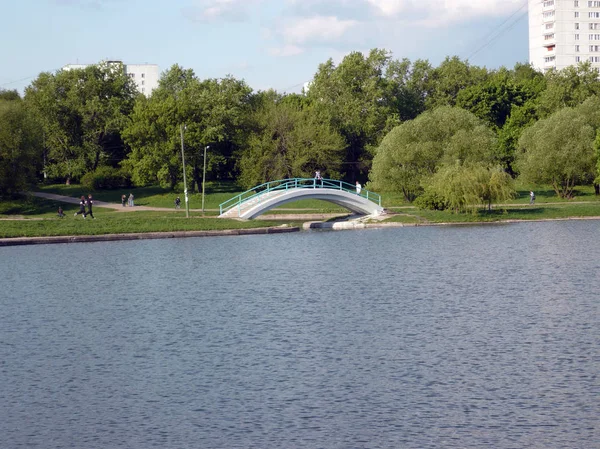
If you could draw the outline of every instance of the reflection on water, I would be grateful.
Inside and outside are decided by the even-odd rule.
[[[599,222],[587,221],[496,226],[400,229],[256,236],[0,248],[1,287],[0,302],[0,446],[10,448],[104,448],[108,447],[215,448],[283,447],[306,448],[522,448],[591,448],[600,441],[598,418],[600,414],[600,332],[598,308],[600,260]]]

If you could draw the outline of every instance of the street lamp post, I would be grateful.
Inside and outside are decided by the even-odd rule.
[[[184,194],[186,209],[186,218],[189,218],[189,211],[188,194],[186,178],[185,160],[184,151],[184,126],[182,123],[180,126],[181,145],[181,149],[183,169]]]
[[[209,147],[208,145],[204,147],[204,157],[203,168],[202,189],[202,213],[204,216],[205,207],[204,209],[205,190],[205,186],[206,166],[206,152]]]

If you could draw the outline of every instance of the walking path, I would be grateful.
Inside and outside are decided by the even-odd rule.
[[[144,206],[124,207],[120,204],[101,201],[94,199],[94,206],[112,209],[116,211],[124,212],[145,211],[174,211],[174,208],[167,208]],[[71,204],[79,204],[80,199],[67,196],[50,193],[40,192],[30,192],[31,195],[38,197]],[[216,209],[205,209],[205,211],[216,211]],[[201,211],[201,209],[189,209],[195,211]]]

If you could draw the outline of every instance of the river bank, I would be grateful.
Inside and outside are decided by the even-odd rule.
[[[511,219],[488,222],[443,222],[435,223],[431,222],[423,223],[375,222],[366,222],[360,219],[344,221],[306,221],[301,227],[285,225],[274,227],[236,229],[193,231],[150,232],[92,235],[49,236],[0,238],[0,247],[25,245],[96,242],[126,241],[131,240],[159,239],[228,236],[257,235],[291,233],[310,230],[346,230],[398,228],[457,226],[502,225],[530,222],[587,221],[600,220],[600,216],[592,217],[574,217],[550,219],[541,219],[523,220]],[[292,217],[299,221],[302,217],[297,215]]]
[[[164,232],[131,233],[121,234],[89,235],[65,236],[28,237],[0,238],[0,246],[10,246],[44,244],[71,243],[110,241],[140,240],[145,239],[159,239],[201,237],[228,236],[253,235],[264,234],[277,234],[295,232],[301,231],[299,227],[290,227],[283,226],[277,227],[242,229],[221,230],[209,231],[186,231]]]

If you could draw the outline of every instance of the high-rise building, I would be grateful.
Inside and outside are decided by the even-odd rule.
[[[529,61],[536,69],[544,71],[555,69],[559,70],[588,60],[595,67],[600,68],[600,0],[529,0]]]
[[[125,74],[131,78],[135,83],[137,90],[148,97],[157,86],[158,88],[159,74],[159,70],[158,65],[152,64],[125,64],[121,61],[108,60],[103,62],[116,68],[122,67]],[[63,70],[81,69],[86,67],[90,64],[69,64],[63,67]]]

